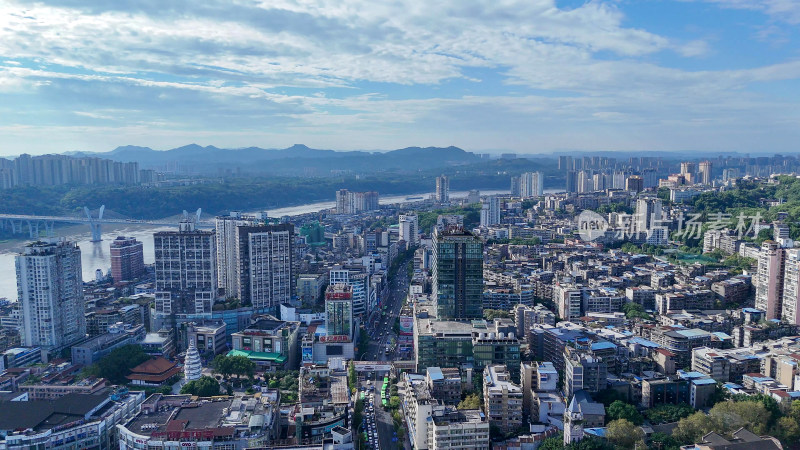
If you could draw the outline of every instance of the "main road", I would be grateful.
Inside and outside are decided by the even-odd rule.
[[[388,341],[394,337],[393,327],[402,307],[404,301],[407,295],[409,283],[408,276],[408,266],[414,262],[411,258],[400,265],[395,276],[389,281],[390,285],[390,292],[389,297],[384,305],[386,307],[385,314],[380,317],[377,325],[374,329],[370,327],[371,324],[367,323],[367,330],[370,335],[370,342],[365,352],[360,349],[361,356],[360,360],[375,361],[387,361],[387,356],[385,350]]]
[[[407,294],[409,285],[408,272],[409,264],[413,264],[413,259],[409,259],[401,263],[394,277],[389,280],[389,294],[385,304],[385,315],[382,315],[374,329],[368,326],[367,330],[370,334],[370,341],[365,352],[360,349],[360,360],[375,361],[385,361],[394,359],[385,350],[388,341],[396,337],[393,330],[394,323],[399,314]],[[375,423],[378,434],[378,444],[379,450],[397,449],[397,444],[392,417],[388,410],[383,408],[380,396],[382,381],[376,374],[369,374],[359,384],[369,390],[369,386],[374,386],[375,397],[374,412]]]

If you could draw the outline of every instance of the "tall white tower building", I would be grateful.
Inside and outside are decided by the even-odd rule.
[[[415,246],[419,245],[418,215],[414,214],[401,214],[399,217],[399,239],[407,242],[409,246]]]
[[[226,297],[232,297],[236,295],[236,228],[239,226],[250,225],[254,223],[250,218],[246,218],[236,211],[231,211],[229,216],[221,216],[215,218],[215,227],[217,279],[217,285],[219,289],[224,289]]]
[[[785,250],[785,257],[784,282],[782,304],[781,320],[788,323],[800,325],[800,249],[792,249]]]
[[[22,343],[26,346],[39,346],[48,350],[58,350],[66,347],[85,337],[86,332],[85,315],[85,305],[82,282],[81,251],[75,243],[67,241],[57,242],[35,242],[26,246],[21,254],[17,255],[15,259],[19,305],[20,303]]]
[[[215,233],[208,231],[195,230],[195,224],[189,220],[185,220],[180,223],[178,231],[159,232],[154,234],[155,266],[155,308],[158,315],[166,316],[176,313],[204,313],[211,312],[217,293]]]
[[[486,227],[491,225],[500,224],[500,201],[496,194],[485,198],[482,206],[480,220],[480,225]]]
[[[442,175],[436,178],[436,196],[435,200],[440,203],[449,203],[449,179],[446,175]]]
[[[538,197],[543,195],[543,174],[540,172],[529,172],[521,174],[520,178],[520,194],[522,198]]]
[[[769,240],[763,242],[758,257],[757,273],[754,282],[756,288],[755,297],[755,307],[766,312],[766,319],[768,320],[781,318],[782,312],[782,303],[784,295],[783,289],[784,283],[784,274],[785,252],[778,243]]]
[[[294,228],[292,224],[244,226],[237,227],[237,248],[236,255],[237,277],[237,292],[240,300],[250,304],[255,308],[275,311],[280,303],[289,303],[294,292],[294,279],[292,275]]]

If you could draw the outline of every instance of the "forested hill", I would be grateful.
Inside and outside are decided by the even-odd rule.
[[[167,167],[178,167],[182,172],[211,175],[229,170],[247,174],[305,175],[312,171],[322,176],[334,171],[367,172],[386,171],[409,172],[470,164],[480,161],[480,156],[456,147],[411,147],[383,152],[359,151],[339,151],[315,149],[299,144],[283,149],[266,149],[255,147],[228,149],[193,144],[159,152],[148,147],[125,146],[103,153],[76,153],[71,156],[93,156],[123,162],[138,162],[141,168],[162,170]]]

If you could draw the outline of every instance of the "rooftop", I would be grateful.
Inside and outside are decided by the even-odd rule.
[[[36,400],[21,402],[4,402],[0,412],[0,430],[9,431],[31,429],[37,431],[49,430],[61,425],[88,418],[105,403],[110,400],[109,391],[105,390],[94,394],[68,394],[54,400]]]

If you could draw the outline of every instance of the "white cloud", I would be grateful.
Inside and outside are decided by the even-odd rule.
[[[21,132],[49,124],[67,141],[67,136],[102,150],[116,136],[113,146],[129,142],[147,145],[137,133],[167,142],[217,136],[237,143],[215,142],[219,145],[252,145],[256,139],[289,139],[300,143],[307,134],[336,138],[346,149],[356,136],[363,148],[408,145],[462,140],[459,145],[505,140],[511,145],[514,133],[526,140],[538,135],[536,149],[600,145],[608,149],[648,143],[678,149],[684,127],[718,133],[753,125],[752,116],[789,128],[776,119],[795,106],[749,93],[749,85],[800,78],[798,63],[789,61],[747,70],[684,70],[659,64],[659,56],[698,58],[714,53],[705,39],[678,40],[629,25],[617,2],[592,1],[570,10],[559,9],[553,0],[455,0],[435,2],[382,2],[354,0],[188,1],[117,0],[112,2],[61,0],[31,3],[13,0],[0,5],[0,51],[8,60],[0,64],[0,92],[26,96],[26,105],[6,123],[22,126]],[[791,16],[790,2],[712,0],[724,6]],[[410,100],[398,100],[395,91],[412,92]],[[107,137],[91,141],[82,134],[93,132]],[[715,141],[738,144],[750,141],[738,138]],[[115,126],[97,127],[98,120],[112,121]],[[14,112],[14,105],[6,104],[0,111]],[[15,142],[11,133],[4,143]]]
[[[722,7],[760,11],[772,17],[773,19],[795,25],[800,24],[800,2],[793,0],[702,0],[704,1],[718,4]]]

